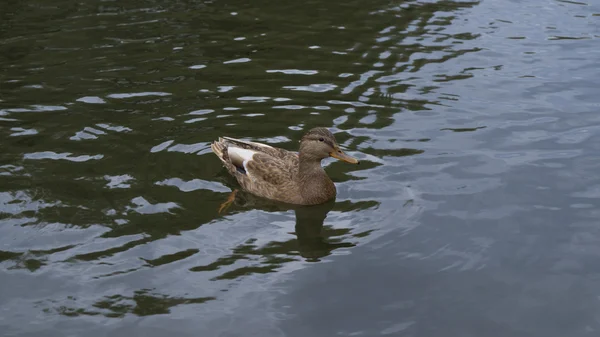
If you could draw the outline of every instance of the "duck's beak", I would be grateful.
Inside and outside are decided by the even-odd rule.
[[[355,164],[360,164],[360,163],[357,159],[346,154],[336,145],[335,147],[334,145],[334,151],[330,152],[330,156],[337,159],[348,163]]]

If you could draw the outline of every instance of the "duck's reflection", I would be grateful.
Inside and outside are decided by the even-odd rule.
[[[260,209],[269,212],[282,212],[293,210],[295,214],[295,225],[294,233],[296,236],[296,248],[298,253],[309,261],[315,261],[330,254],[335,249],[354,246],[354,244],[349,242],[344,242],[342,236],[349,233],[351,229],[335,229],[330,226],[324,226],[326,218],[336,205],[335,200],[331,200],[323,204],[311,206],[292,205],[274,202],[257,197],[249,193],[242,191],[238,191],[235,197],[234,204],[238,207],[244,209]],[[288,249],[293,247],[287,246]]]
[[[335,201],[333,200],[327,203],[319,205],[298,207],[294,209],[296,221],[295,226],[295,233],[297,237],[298,246],[298,250],[301,256],[313,261],[328,255],[335,249],[354,246],[354,244],[349,242],[344,242],[332,236],[339,235],[335,230],[329,227],[325,229],[324,224],[328,214],[335,207]]]
[[[267,213],[277,213],[282,214],[293,209],[295,217],[294,232],[283,240],[279,237],[275,237],[269,242],[258,243],[256,239],[250,239],[241,244],[231,247],[231,254],[219,257],[211,263],[190,268],[190,271],[198,272],[225,269],[242,261],[246,261],[242,266],[232,270],[224,271],[212,279],[234,279],[256,273],[267,273],[274,272],[285,264],[298,260],[299,255],[303,261],[314,262],[332,254],[336,250],[355,246],[359,237],[368,235],[368,231],[364,233],[351,233],[356,229],[352,227],[340,226],[336,220],[338,211],[344,213],[376,206],[378,202],[361,202],[353,203],[348,201],[335,203],[335,199],[321,205],[309,206],[295,206],[277,203],[256,197],[239,190],[226,216],[232,216],[236,213],[243,213],[249,210],[261,210]],[[336,216],[332,220],[326,221],[330,212],[336,208]]]

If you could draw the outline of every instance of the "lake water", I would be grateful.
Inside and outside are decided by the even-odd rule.
[[[562,337],[599,336],[600,329],[600,4],[597,0],[465,1],[109,1],[28,0],[3,2],[0,7],[0,324],[1,336],[221,336],[271,336]],[[296,151],[301,134],[315,126],[329,127],[349,153],[362,161],[360,167],[326,159],[324,166],[339,188],[336,202],[292,211],[241,193],[225,215],[216,211],[236,186],[208,145],[220,135],[250,139]]]

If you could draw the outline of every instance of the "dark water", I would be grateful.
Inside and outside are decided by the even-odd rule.
[[[31,1],[4,1],[0,6],[0,326],[3,336],[413,336],[425,337],[594,336],[600,335],[600,105],[600,3],[596,1],[304,1]],[[338,186],[337,202],[307,209],[284,210],[242,194],[226,215],[218,215],[217,209],[235,186],[209,148],[210,141],[223,135],[263,141],[293,150],[304,131],[315,126],[328,126],[348,152],[364,161],[359,167],[326,160],[327,170]]]

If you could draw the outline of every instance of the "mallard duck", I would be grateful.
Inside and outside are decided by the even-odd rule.
[[[230,174],[235,177],[243,189],[257,196],[285,203],[299,205],[314,205],[324,203],[336,197],[336,187],[321,165],[323,158],[332,157],[348,163],[359,164],[358,160],[344,153],[337,143],[334,136],[328,129],[321,127],[310,129],[301,139],[298,153],[260,143],[241,140],[229,137],[221,137],[211,144],[212,151],[216,154]]]

